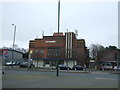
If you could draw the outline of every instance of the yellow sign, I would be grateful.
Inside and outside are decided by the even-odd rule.
[[[33,52],[33,50],[30,50],[30,54],[34,53]]]

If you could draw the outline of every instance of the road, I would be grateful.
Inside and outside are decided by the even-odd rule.
[[[76,73],[60,72],[58,77],[56,76],[56,72],[47,72],[35,71],[15,70],[5,70],[5,74],[2,77],[2,84],[3,88],[118,88],[118,74],[101,73]]]

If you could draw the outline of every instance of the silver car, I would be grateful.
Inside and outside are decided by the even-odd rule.
[[[118,71],[120,71],[120,66],[116,67],[118,66],[114,66],[113,70]]]

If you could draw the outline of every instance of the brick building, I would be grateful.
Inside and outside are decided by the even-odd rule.
[[[32,59],[34,64],[35,64],[35,67],[52,67],[56,66],[56,61],[59,60],[59,64],[63,64],[67,65],[71,67],[74,65],[78,64],[81,65],[88,64],[88,59],[89,55],[88,54],[88,50],[86,46],[85,45],[85,40],[83,39],[77,39],[75,34],[72,32],[66,32],[65,35],[63,33],[59,33],[59,40],[58,37],[58,33],[54,33],[53,36],[43,36],[43,38],[41,39],[38,38],[34,40],[30,40],[29,45],[29,50],[32,51],[31,58]],[[59,45],[58,43],[59,41]]]

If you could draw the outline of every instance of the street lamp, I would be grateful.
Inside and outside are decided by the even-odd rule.
[[[16,25],[14,24],[11,25],[14,26],[14,32],[13,43],[13,47],[12,58],[12,62],[13,64],[14,56],[14,52],[15,40],[16,29]]]
[[[60,20],[60,0],[58,2],[58,48],[57,52],[58,50],[58,54],[57,67],[57,71],[56,75],[59,76],[59,65],[58,67],[59,63],[59,54],[60,54],[59,50],[60,52],[59,47],[59,32]]]

